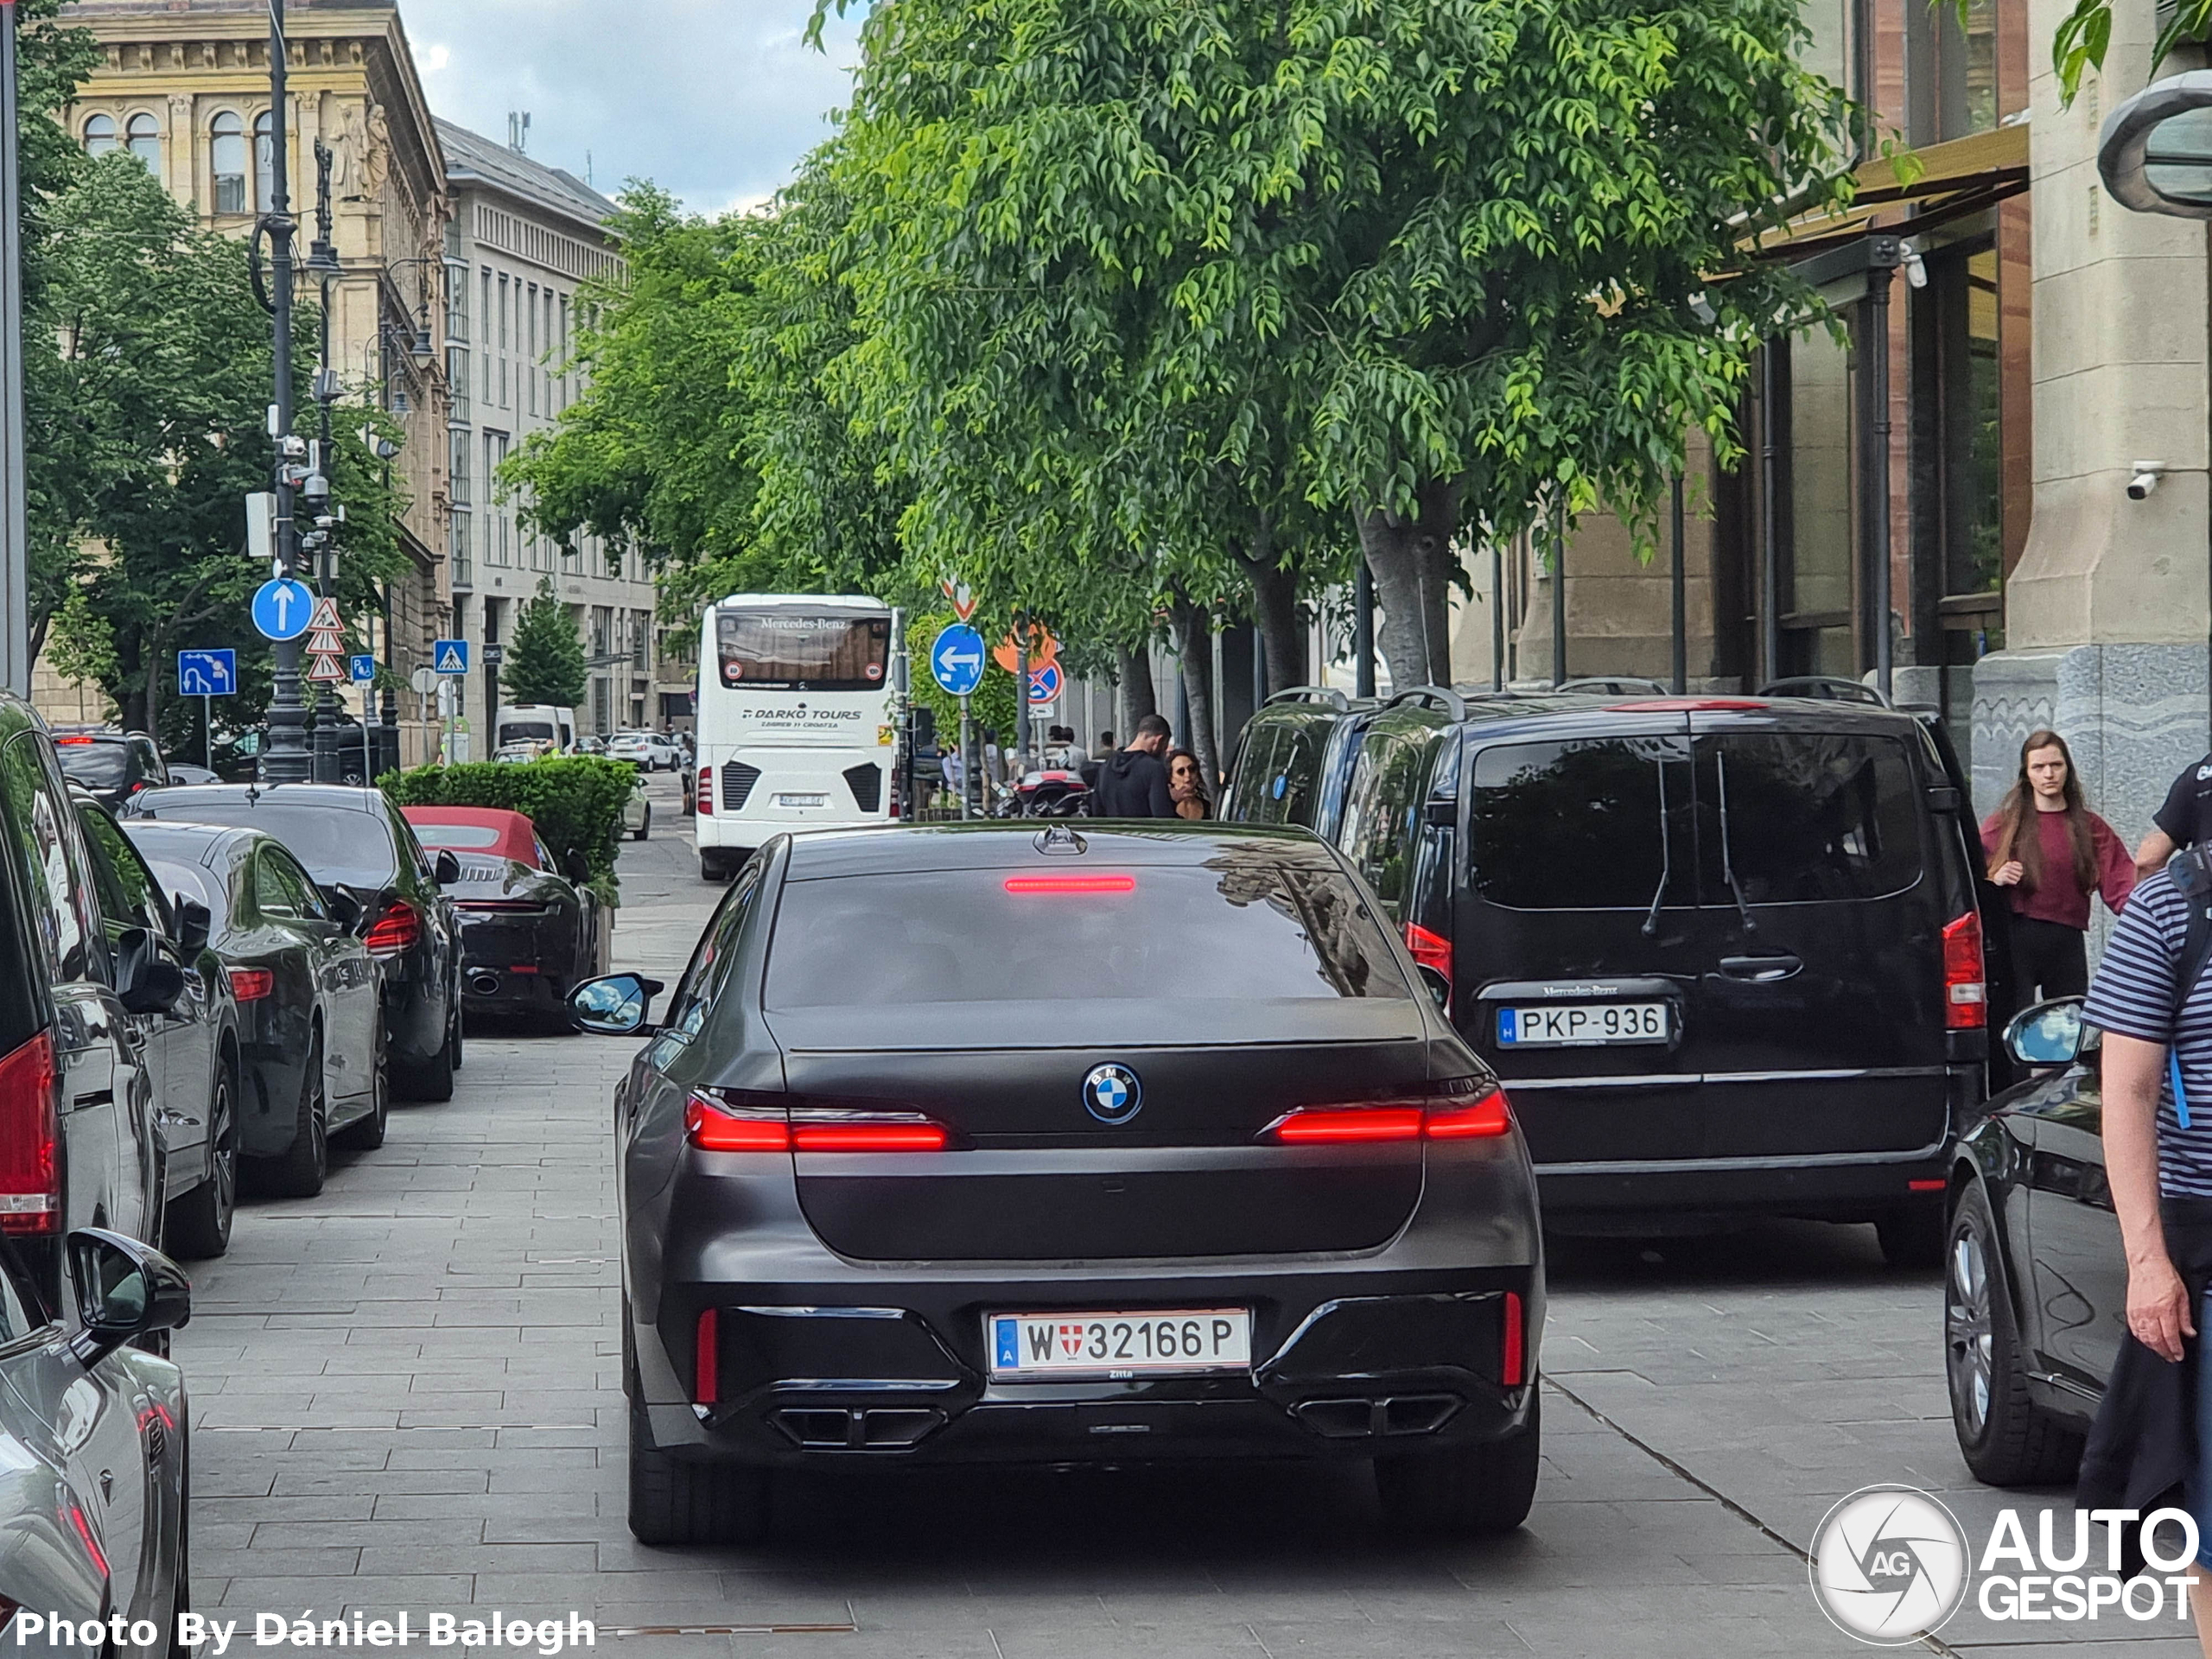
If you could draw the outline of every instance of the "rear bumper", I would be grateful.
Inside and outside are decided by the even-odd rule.
[[[690,1374],[700,1307],[716,1308],[719,1382],[712,1404],[667,1402],[646,1384],[654,1441],[674,1453],[776,1467],[887,1456],[923,1462],[1063,1462],[1371,1456],[1500,1438],[1525,1422],[1534,1387],[1502,1379],[1508,1290],[1517,1298],[1526,1355],[1542,1314],[1534,1271],[1437,1274],[1221,1272],[1204,1278],[1178,1274],[1092,1280],[1076,1291],[1062,1278],[992,1282],[944,1279],[870,1285],[874,1306],[840,1303],[859,1287],[849,1283],[778,1287],[778,1303],[751,1302],[754,1287],[689,1285],[664,1301],[664,1322],[632,1332],[640,1354]],[[1233,1306],[1253,1310],[1255,1363],[1249,1371],[1190,1376],[994,1381],[985,1370],[984,1322],[993,1311]]]

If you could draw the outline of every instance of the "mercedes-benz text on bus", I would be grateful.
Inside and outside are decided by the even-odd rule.
[[[733,594],[709,608],[703,616],[697,700],[696,835],[702,878],[717,880],[733,874],[767,838],[785,830],[857,826],[887,820],[892,813],[895,747],[892,661],[894,640],[893,610],[880,601],[860,596]]]

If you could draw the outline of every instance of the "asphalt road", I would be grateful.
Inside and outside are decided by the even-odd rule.
[[[1901,1482],[1936,1491],[1980,1541],[2001,1506],[2071,1511],[2064,1494],[1998,1494],[1974,1486],[1953,1447],[1941,1373],[1939,1277],[1886,1272],[1868,1230],[1780,1223],[1718,1240],[1560,1244],[1544,1348],[1546,1465],[1534,1516],[1517,1536],[1486,1543],[1410,1543],[1381,1527],[1370,1482],[1355,1468],[886,1472],[798,1484],[779,1495],[783,1532],[767,1548],[682,1552],[640,1548],[626,1534],[608,1100],[633,1046],[582,1037],[474,1038],[451,1103],[397,1108],[384,1149],[340,1156],[325,1192],[310,1202],[250,1201],[227,1257],[196,1268],[196,1316],[175,1344],[192,1389],[195,1605],[251,1633],[255,1615],[486,1616],[593,1618],[601,1648],[651,1655],[795,1654],[896,1659],[1324,1654],[1332,1659],[1459,1659],[1485,1655],[1728,1656],[1867,1652],[1830,1626],[1808,1592],[1802,1547],[1838,1497],[1871,1483]],[[615,963],[675,976],[722,887],[702,885],[671,781],[658,779],[652,840],[625,848]],[[2133,1659],[2196,1653],[2175,1624],[1996,1625],[1968,1607],[1931,1649],[1991,1656],[2088,1638]]]

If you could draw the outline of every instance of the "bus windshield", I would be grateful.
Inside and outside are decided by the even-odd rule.
[[[817,615],[791,613],[724,611],[717,613],[716,625],[721,681],[724,688],[819,691],[868,691],[885,689],[890,640],[890,618]]]

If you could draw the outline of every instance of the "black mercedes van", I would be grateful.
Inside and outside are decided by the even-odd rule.
[[[1547,1225],[1565,1231],[1641,1232],[1713,1228],[1751,1212],[1874,1223],[1892,1262],[1926,1265],[1939,1255],[1949,1149],[2004,1068],[1986,1037],[2010,1013],[2002,899],[1985,882],[1961,768],[1935,721],[1877,703],[1819,697],[1622,696],[1599,692],[1483,699],[1427,687],[1397,697],[1367,724],[1336,838],[1374,888],[1419,960],[1450,981],[1453,1021],[1503,1078],[1535,1162]]]
[[[1255,823],[1299,825],[1332,839],[1343,811],[1363,734],[1386,705],[1375,698],[1351,698],[1331,687],[1299,687],[1273,694],[1245,725],[1229,772],[1220,816],[1226,820]]]

